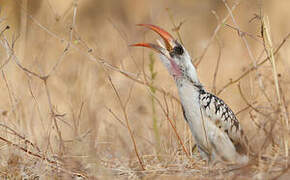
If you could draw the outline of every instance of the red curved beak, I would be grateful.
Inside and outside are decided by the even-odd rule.
[[[150,48],[164,55],[170,61],[168,62],[163,61],[163,62],[173,76],[182,76],[182,72],[178,66],[170,56],[170,53],[173,49],[175,42],[175,41],[172,35],[171,35],[167,32],[161,28],[157,26],[149,24],[138,24],[138,26],[143,26],[148,28],[154,31],[160,35],[164,42],[165,46],[165,48],[158,40],[158,45],[150,43],[140,43],[129,45],[132,46],[138,46]]]
[[[171,35],[167,32],[161,28],[157,26],[149,24],[136,24],[139,26],[143,26],[148,28],[154,31],[160,35],[163,40],[167,50],[170,52],[173,48],[173,44],[172,43],[174,40],[173,36]],[[133,44],[129,46],[140,46],[150,48],[160,53],[162,53],[162,50],[161,52],[162,47],[161,46],[150,43],[136,43],[138,44]]]

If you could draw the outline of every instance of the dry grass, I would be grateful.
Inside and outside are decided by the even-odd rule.
[[[0,17],[0,92],[1,101],[0,106],[0,177],[8,179],[113,179],[142,179],[201,179],[266,179],[289,179],[289,119],[288,114],[290,81],[289,76],[290,65],[288,60],[290,31],[288,2],[241,0],[243,1],[167,1],[137,1],[132,0],[80,1],[76,0],[66,1],[40,1],[0,1],[2,7]],[[134,49],[127,46],[132,43],[143,41],[151,42],[158,36],[134,26],[139,23],[149,23],[159,25],[176,36],[190,52],[198,69],[199,77],[208,90],[216,93],[229,104],[237,115],[246,133],[256,155],[247,166],[225,165],[208,166],[200,158],[189,130],[183,118],[174,82],[156,57],[147,50]]]

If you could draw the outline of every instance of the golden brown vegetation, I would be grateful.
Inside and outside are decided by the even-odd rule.
[[[0,28],[0,146],[0,177],[8,179],[110,179],[115,178],[174,179],[225,178],[254,179],[284,179],[289,178],[289,93],[290,83],[289,74],[290,66],[288,58],[290,53],[288,39],[290,35],[289,11],[290,1],[255,1],[251,0],[233,1],[213,1],[209,0],[197,1],[157,1],[153,0],[145,1],[124,0],[82,1],[77,0],[65,1],[50,0],[45,1],[12,0],[1,1]],[[200,159],[190,132],[183,118],[174,82],[156,57],[149,50],[132,49],[127,45],[135,42],[152,41],[158,37],[134,25],[140,23],[151,23],[162,27],[175,35],[185,46],[192,56],[202,83],[210,90],[225,100],[236,113],[248,137],[251,146],[257,155],[245,166],[229,166],[225,165],[209,166]]]

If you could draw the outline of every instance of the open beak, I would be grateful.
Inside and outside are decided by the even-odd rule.
[[[174,43],[174,38],[167,32],[161,28],[154,25],[148,24],[138,24],[138,26],[143,26],[148,28],[154,31],[160,35],[163,40],[164,44],[164,45],[161,42],[157,41],[158,42],[158,46],[157,44],[147,43],[140,43],[129,45],[132,46],[138,46],[150,48],[168,57],[169,53],[170,52],[172,51]],[[163,46],[165,45],[165,47]]]
[[[162,60],[162,57],[161,59],[164,64],[168,69],[171,74],[175,77],[179,77],[182,76],[182,72],[180,68],[174,61],[170,55],[175,45],[175,39],[167,32],[161,28],[150,24],[138,24],[138,26],[143,26],[148,28],[154,31],[160,35],[163,40],[164,44],[157,40],[157,43],[159,44],[145,43],[140,43],[129,45],[132,46],[138,46],[150,48],[165,56],[166,57],[168,61]]]

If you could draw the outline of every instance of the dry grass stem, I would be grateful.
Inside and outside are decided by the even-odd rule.
[[[289,137],[287,132],[289,132],[289,126],[288,124],[289,120],[287,114],[287,109],[285,109],[285,106],[283,106],[280,93],[280,87],[279,83],[277,70],[276,65],[275,57],[273,51],[273,47],[270,32],[270,25],[269,21],[268,16],[264,15],[262,17],[262,32],[264,43],[265,49],[267,53],[267,55],[272,65],[273,75],[277,95],[278,105],[279,103],[279,108],[282,112],[282,122],[284,129],[285,133],[284,134],[284,140],[285,156],[287,160],[288,158],[288,153],[289,155],[288,146],[288,137]],[[286,161],[286,168],[288,165],[288,161]]]

